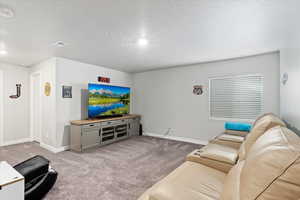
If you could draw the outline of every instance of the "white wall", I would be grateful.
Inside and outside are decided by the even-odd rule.
[[[288,72],[289,79],[285,85],[281,84],[281,96],[280,98],[281,102],[280,106],[281,116],[291,127],[295,132],[300,133],[300,109],[299,105],[300,99],[300,92],[299,88],[300,82],[300,48],[287,48],[281,50],[281,69],[280,67],[281,75]]]
[[[217,62],[185,66],[155,71],[134,74],[134,113],[141,114],[145,133],[163,134],[167,133],[170,127],[170,135],[180,137],[196,139],[200,141],[206,141],[219,134],[224,130],[223,126],[224,122],[222,121],[209,120],[208,88],[208,81],[211,77],[232,75],[251,74],[261,73],[264,77],[264,112],[273,112],[279,115],[279,53],[268,54]],[[198,96],[192,94],[193,85],[204,85],[205,89],[204,95]]]
[[[83,98],[82,94],[85,94],[88,84],[92,82],[97,82],[97,77],[102,76],[111,77],[111,84],[132,87],[132,78],[131,74],[93,65],[86,64],[71,60],[62,58],[52,58],[32,67],[31,68],[31,75],[38,73],[41,75],[41,86],[42,94],[41,103],[42,107],[41,112],[42,117],[41,132],[41,146],[48,148],[49,150],[58,151],[64,150],[69,145],[70,129],[70,120],[78,120],[86,117],[86,99]],[[62,85],[72,86],[73,90],[73,98],[62,98]],[[44,94],[44,86],[46,82],[50,83],[52,88],[50,97]]]
[[[299,16],[300,18],[299,12],[295,12],[295,16],[289,20],[290,25],[289,26],[289,30],[287,31],[288,35],[287,34],[288,40],[285,48],[281,49],[280,58],[280,69],[281,77],[284,73],[288,73],[289,79],[285,85],[281,85],[281,94],[280,98],[281,102],[280,106],[281,116],[288,124],[294,131],[300,135],[300,110],[299,106],[300,98],[300,92],[299,88],[300,82],[300,39]]]
[[[43,146],[47,145],[45,146],[55,147],[57,143],[56,134],[56,58],[52,58],[50,59],[45,61],[40,63],[41,64],[36,65],[31,68],[31,75],[35,73],[39,73],[40,75],[41,85],[40,85],[42,93],[41,96],[41,114],[42,118],[41,129],[41,145]],[[46,82],[49,82],[51,86],[51,91],[50,96],[46,96],[44,93],[44,87]]]
[[[3,131],[3,144],[7,145],[20,142],[29,141],[30,136],[29,131],[29,70],[26,68],[8,64],[4,63],[0,63],[0,69],[3,73],[3,99],[1,99],[3,106],[3,127],[1,127]],[[21,93],[21,97],[17,99],[12,99],[8,96],[16,94],[16,84],[22,84]]]
[[[86,91],[89,82],[90,83],[97,82],[97,76],[103,76],[108,77],[112,80],[110,84],[114,85],[130,87],[132,86],[132,75],[128,73],[118,71],[107,68],[83,63],[67,59],[61,58],[57,58],[56,75],[57,86],[56,95],[56,99],[57,137],[57,147],[63,147],[69,145],[70,130],[70,120],[76,120],[81,119],[86,117],[85,113],[83,113],[87,106],[86,101],[82,96],[82,92]],[[73,98],[62,98],[62,85],[72,86]]]

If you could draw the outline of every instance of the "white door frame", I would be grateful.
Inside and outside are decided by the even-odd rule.
[[[4,142],[4,110],[3,112],[4,106],[4,90],[3,92],[4,88],[3,86],[4,82],[4,77],[3,72],[4,71],[0,70],[0,146],[2,146]]]
[[[39,99],[40,103],[39,104],[39,111],[40,116],[42,116],[41,109],[42,108],[41,105],[42,101],[41,96],[41,73],[39,72],[35,72],[31,74],[30,75],[30,137],[32,141],[35,139],[34,132],[34,107],[33,103],[34,93],[34,78],[35,76],[39,76],[40,78],[39,89],[40,91],[39,96],[40,94]],[[41,117],[37,123],[39,123],[40,130],[39,133],[39,140],[38,142],[42,143],[42,139],[41,134],[42,129],[41,122],[42,122]]]

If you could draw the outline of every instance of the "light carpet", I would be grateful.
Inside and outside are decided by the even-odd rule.
[[[54,187],[48,194],[45,199],[48,200],[135,200],[145,191],[155,183],[167,175],[185,161],[184,160],[185,156],[193,150],[200,147],[199,145],[144,136],[139,136],[99,148],[90,149],[82,153],[78,153],[67,151],[56,154],[50,152],[42,148],[36,143],[26,143],[4,147],[0,147],[0,160],[4,160],[13,165],[38,154],[44,156],[50,160],[52,167],[58,171],[58,179]]]

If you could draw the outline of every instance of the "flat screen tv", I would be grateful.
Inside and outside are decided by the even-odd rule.
[[[130,88],[124,87],[107,85],[99,84],[89,84],[88,87],[89,92],[88,105],[88,114],[89,118],[98,118],[112,116],[119,116],[127,114],[129,114],[130,98]]]

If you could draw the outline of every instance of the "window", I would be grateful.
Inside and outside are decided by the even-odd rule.
[[[244,76],[223,77],[210,79],[209,83],[210,85],[210,117],[214,119],[234,119],[251,120],[255,118],[262,113],[263,103],[263,76],[259,75],[242,75]]]

